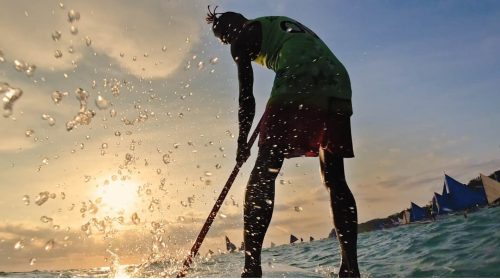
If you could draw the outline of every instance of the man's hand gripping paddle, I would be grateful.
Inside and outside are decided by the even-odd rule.
[[[198,254],[198,251],[216,216],[226,197],[233,183],[236,178],[239,171],[245,160],[238,160],[218,198],[206,220],[206,221],[193,245],[189,254],[184,261],[182,269],[178,273],[176,277],[178,278],[185,277],[194,257]],[[252,147],[259,133],[259,129],[262,119],[256,127],[247,144],[248,150]]]

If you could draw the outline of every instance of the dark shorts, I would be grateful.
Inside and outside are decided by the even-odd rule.
[[[339,155],[344,158],[350,158],[354,157],[351,134],[350,115],[341,113],[337,110],[326,110],[313,105],[307,105],[297,102],[280,102],[267,105],[260,128],[259,148],[271,148],[283,152],[285,158],[300,157],[314,157],[318,156],[320,147],[332,153]]]

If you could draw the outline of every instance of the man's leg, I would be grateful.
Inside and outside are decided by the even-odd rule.
[[[275,188],[275,180],[283,163],[284,158],[282,154],[273,152],[273,150],[262,147],[260,147],[256,163],[251,173],[246,189],[244,209],[244,232],[245,254],[245,268],[242,277],[262,277],[261,264],[261,253],[263,241],[273,213]]]
[[[333,219],[339,241],[341,252],[341,265],[339,273],[339,277],[360,277],[357,261],[357,212],[355,200],[345,180],[343,157],[333,154],[326,150],[320,149],[320,162],[321,172],[324,183],[330,194]]]

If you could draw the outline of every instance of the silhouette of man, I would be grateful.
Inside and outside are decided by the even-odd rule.
[[[304,25],[288,17],[274,16],[262,17],[251,20],[236,12],[217,13],[209,8],[206,20],[212,27],[214,35],[231,48],[231,54],[237,66],[239,83],[239,109],[238,113],[239,127],[237,162],[241,164],[247,160],[250,155],[247,139],[255,114],[255,100],[253,94],[253,76],[252,61],[267,67],[276,73],[272,91],[259,127],[259,149],[257,158],[246,188],[244,210],[244,226],[245,264],[242,277],[262,277],[261,252],[263,241],[273,213],[275,180],[285,159],[302,156],[319,157],[321,174],[325,185],[330,193],[333,220],[339,240],[341,252],[341,263],[339,277],[360,277],[357,261],[357,211],[354,198],[345,180],[343,159],[354,157],[351,138],[350,117],[352,113],[350,80],[346,69],[318,36]]]

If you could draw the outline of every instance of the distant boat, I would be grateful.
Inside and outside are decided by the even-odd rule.
[[[310,238],[310,242],[313,242],[315,240],[311,235]]]
[[[331,232],[329,233],[328,238],[337,238],[337,236],[335,228],[332,228]]]
[[[489,177],[482,174],[480,174],[480,177],[482,181],[487,200],[488,204],[492,204],[500,202],[500,182],[496,181],[493,179]]]
[[[410,222],[411,217],[410,219],[411,212],[409,211],[411,210],[405,209],[402,215],[403,220],[404,224],[409,224]]]
[[[271,242],[271,246],[269,247],[273,248],[277,245],[273,242]]]
[[[410,218],[410,222],[415,222],[420,221],[428,217],[427,211],[423,208],[412,202],[411,203]]]
[[[226,248],[228,252],[233,252],[238,248],[235,246],[236,245],[232,243],[227,236],[225,236],[226,244]]]
[[[470,188],[447,175],[445,175],[445,185],[448,191],[452,207],[453,205],[453,210],[462,210],[479,206],[486,205],[488,202],[485,195],[484,190],[479,191]]]
[[[290,235],[290,244],[292,244],[299,240],[296,236],[292,235]]]

